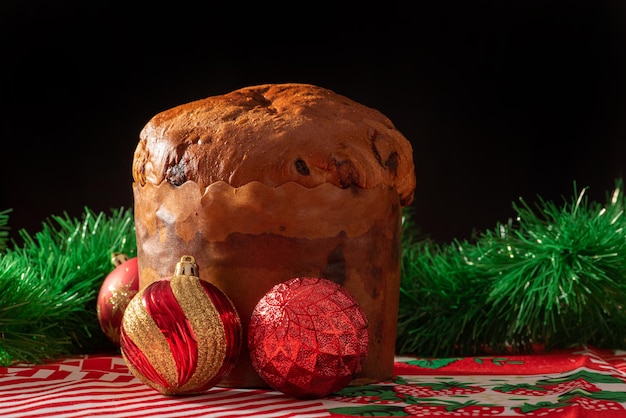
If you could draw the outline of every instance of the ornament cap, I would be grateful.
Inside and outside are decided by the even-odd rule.
[[[199,277],[198,269],[199,270],[198,266],[195,262],[195,257],[188,255],[183,255],[180,260],[176,265],[174,276],[192,276]]]
[[[111,262],[114,266],[118,266],[129,260],[129,258],[126,254],[119,252],[113,252],[111,256]]]

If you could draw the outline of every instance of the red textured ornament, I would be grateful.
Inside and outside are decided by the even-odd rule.
[[[120,342],[120,329],[124,312],[131,299],[135,296],[139,289],[139,279],[137,258],[128,258],[125,254],[114,253],[111,261],[116,266],[107,276],[103,282],[99,291],[96,308],[99,323],[102,330],[109,339],[115,344],[119,346]]]
[[[261,377],[274,389],[298,398],[319,398],[344,388],[362,368],[367,356],[369,344],[369,333],[366,315],[356,300],[343,286],[323,278],[302,277],[289,280],[273,287],[258,303],[253,311],[248,333],[248,343],[252,364]]]
[[[231,372],[239,355],[242,338],[242,326],[238,314],[229,298],[216,286],[199,278],[193,256],[183,256],[177,265],[174,277],[157,280],[141,290],[130,302],[124,314],[120,335],[122,355],[132,374],[149,386],[166,395],[176,395],[200,393],[214,386]]]

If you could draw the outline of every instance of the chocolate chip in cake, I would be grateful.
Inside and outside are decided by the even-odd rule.
[[[342,242],[329,253],[326,266],[322,270],[322,276],[339,284],[343,285],[347,279],[346,260],[343,248],[344,243]],[[338,236],[342,241],[345,239],[346,235],[345,231],[342,231]]]
[[[394,151],[389,156],[385,162],[385,166],[395,175],[397,175],[397,173],[399,162],[399,157],[398,153]]]
[[[334,162],[340,186],[345,189],[354,186],[360,186],[359,174],[352,161],[350,160],[339,160],[335,159]]]
[[[307,176],[310,175],[310,171],[305,161],[299,158],[295,161],[295,166],[296,170],[299,174]]]

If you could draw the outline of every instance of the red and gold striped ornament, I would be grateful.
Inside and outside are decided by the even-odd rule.
[[[369,341],[368,323],[365,313],[351,293],[344,287],[327,279],[310,277],[292,279],[274,286],[257,304],[253,311],[248,331],[248,345],[253,366],[258,373],[271,387],[284,393],[299,398],[319,398],[344,388],[362,368],[368,355]]]
[[[166,395],[180,395],[204,392],[217,384],[230,373],[238,357],[242,342],[242,327],[238,313],[229,298],[216,286],[198,277],[198,269],[194,257],[185,255],[177,265],[174,276],[156,281],[142,289],[131,301],[125,310],[120,333],[121,353],[132,374],[149,386]]]

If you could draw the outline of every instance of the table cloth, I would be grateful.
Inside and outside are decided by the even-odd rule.
[[[321,399],[295,399],[278,391],[215,387],[201,394],[175,397],[166,396],[143,384],[131,374],[121,356],[113,354],[97,354],[69,357],[35,365],[21,364],[0,369],[0,417],[289,417],[338,417],[383,416],[427,417],[431,416],[508,417],[542,416],[575,418],[579,417],[626,418],[626,352],[585,347],[526,355],[484,356],[448,358],[423,358],[415,356],[396,356],[393,377],[387,381],[361,386],[350,386]]]

